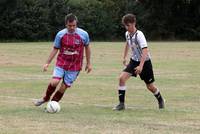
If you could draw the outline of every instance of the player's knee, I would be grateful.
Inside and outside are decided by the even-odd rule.
[[[154,83],[149,83],[151,84],[146,84],[147,89],[152,90],[155,88],[153,84]]]
[[[56,80],[58,79],[54,80],[56,79],[52,79],[50,83],[51,85],[51,86],[55,87],[59,84],[60,80]]]
[[[55,87],[59,84],[52,82],[50,83],[52,87]]]
[[[64,83],[62,83],[60,88],[59,89],[60,92],[63,93],[65,92],[67,88],[70,88],[70,86]]]
[[[125,78],[122,76],[119,77],[119,82],[121,83],[125,83]]]
[[[147,89],[149,89],[150,91],[151,87],[150,84],[146,84]]]
[[[64,93],[65,92],[67,88],[61,88],[60,87],[59,92]]]

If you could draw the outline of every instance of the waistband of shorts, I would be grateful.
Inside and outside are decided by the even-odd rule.
[[[140,61],[132,60],[134,59],[130,58],[131,61],[140,63]],[[152,60],[150,59],[149,59],[144,62],[150,62]]]

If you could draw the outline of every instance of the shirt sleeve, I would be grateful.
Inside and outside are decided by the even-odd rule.
[[[88,33],[87,32],[85,33],[84,44],[85,46],[89,45],[90,40],[89,37]]]
[[[137,36],[138,36],[137,39],[138,42],[141,47],[142,48],[146,48],[147,46],[147,42],[145,37],[143,33],[141,32],[139,32]]]
[[[61,37],[60,33],[57,33],[57,34],[54,40],[54,47],[59,49],[61,46]]]
[[[84,46],[88,46],[90,42],[89,34],[84,30],[80,28],[77,28],[77,33],[81,38],[83,42]]]
[[[126,42],[128,43],[128,32],[126,32],[125,35]]]

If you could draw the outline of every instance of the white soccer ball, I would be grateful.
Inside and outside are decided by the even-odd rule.
[[[46,109],[48,113],[55,113],[59,112],[61,108],[58,102],[54,101],[49,101],[47,104]]]

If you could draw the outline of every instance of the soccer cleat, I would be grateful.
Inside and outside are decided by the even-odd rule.
[[[39,106],[46,102],[43,98],[39,98],[41,99],[37,99],[34,103],[35,106]]]
[[[164,109],[165,107],[165,100],[163,99],[159,100],[158,103],[159,109]]]
[[[113,110],[119,111],[124,110],[125,110],[125,104],[123,103],[119,103],[118,105],[113,108]]]

